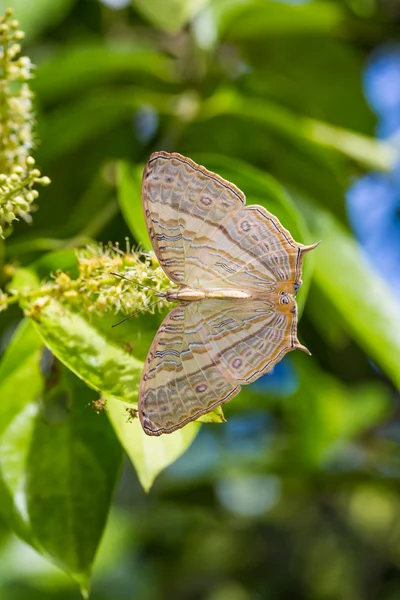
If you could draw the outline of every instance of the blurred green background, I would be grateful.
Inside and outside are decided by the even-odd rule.
[[[146,495],[129,461],[109,479],[101,523],[105,521],[114,486],[116,490],[94,568],[91,597],[95,600],[161,599],[250,600],[394,600],[400,597],[400,432],[399,409],[400,363],[400,181],[397,159],[400,119],[400,7],[395,0],[359,0],[292,2],[253,0],[16,0],[0,3],[1,10],[11,5],[27,36],[23,51],[38,65],[32,87],[36,94],[38,148],[34,157],[53,183],[41,192],[32,227],[20,222],[2,248],[2,262],[24,267],[56,250],[72,248],[94,241],[125,243],[125,237],[141,242],[139,213],[140,173],[151,151],[178,151],[230,179],[246,193],[249,202],[264,203],[303,243],[323,242],[306,260],[305,284],[298,295],[302,313],[298,336],[314,355],[293,354],[225,407],[226,425],[204,425],[190,447],[175,463],[161,473]],[[0,533],[0,597],[8,600],[73,599],[81,597],[73,581],[15,536],[15,530],[25,539],[23,509],[18,528],[4,510]],[[118,445],[105,417],[85,408],[96,397],[69,372],[64,375],[85,413],[89,430],[97,419],[102,439],[97,448],[99,463],[113,467],[120,459]],[[76,521],[75,554],[85,547],[99,492],[95,486],[79,498],[79,485],[73,488],[83,521]],[[15,306],[0,315],[1,352],[5,349],[23,313]],[[45,520],[51,535],[57,529],[56,547],[73,543],[63,536],[63,513],[49,504]],[[139,353],[145,353],[158,323],[145,318],[131,326],[143,336]],[[55,475],[62,482],[74,479],[61,458]],[[66,440],[60,437],[52,451],[64,456]],[[9,438],[1,437],[0,453],[9,453]],[[41,456],[37,448],[35,477],[40,481]]]

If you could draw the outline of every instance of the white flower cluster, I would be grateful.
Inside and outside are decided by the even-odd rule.
[[[20,217],[29,222],[34,200],[38,197],[38,191],[33,188],[35,184],[47,185],[51,182],[48,177],[42,177],[40,171],[34,167],[35,162],[30,153],[34,145],[33,127],[35,123],[32,102],[33,94],[29,87],[28,81],[32,76],[32,63],[28,57],[20,56],[21,48],[19,42],[24,38],[24,33],[19,30],[19,22],[12,18],[12,12],[9,8],[3,17],[0,17],[0,236],[10,231],[10,226],[12,222]]]

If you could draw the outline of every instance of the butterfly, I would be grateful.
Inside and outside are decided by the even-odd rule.
[[[238,394],[243,384],[249,384],[268,371],[290,351],[297,349],[310,353],[297,339],[297,309],[295,297],[301,284],[303,256],[319,244],[306,246],[296,242],[275,216],[259,205],[246,205],[245,195],[233,184],[178,153],[156,152],[151,155],[144,170],[142,185],[142,204],[148,231],[154,251],[164,272],[177,287],[164,293],[166,298],[179,303],[165,318],[157,332],[146,359],[139,388],[138,412],[141,424],[146,434],[155,436],[172,432],[231,399]]]

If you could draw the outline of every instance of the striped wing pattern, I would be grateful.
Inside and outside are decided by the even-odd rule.
[[[160,327],[150,350],[143,373],[140,389],[139,416],[145,432],[153,436],[171,432],[231,399],[239,392],[241,384],[249,383],[267,371],[288,352],[294,349],[293,340],[295,335],[291,311],[277,312],[271,301],[255,300],[251,302],[233,302],[229,300],[204,300],[178,306],[169,313]]]
[[[277,226],[277,219],[262,207],[257,205],[252,205],[235,212],[215,229],[207,239],[195,238],[190,247],[190,253],[199,252],[197,260],[188,274],[187,283],[192,286],[202,288],[211,287],[243,289],[255,293],[271,293],[279,290],[279,283],[290,282],[292,286],[284,290],[296,293],[295,284],[301,285],[301,245],[296,243],[285,229],[281,225]],[[202,262],[199,256],[204,251]]]
[[[204,263],[204,250],[200,241],[210,239],[218,223],[222,223],[233,214],[241,209],[245,203],[245,198],[241,191],[235,186],[180,155],[160,152],[151,156],[144,171],[142,189],[143,208],[149,233],[154,250],[161,265],[170,279],[179,285],[192,285],[190,272],[195,267],[200,268]],[[214,283],[219,283],[215,278]]]
[[[139,394],[139,417],[144,431],[150,435],[159,435],[163,433],[170,433],[227,401],[240,391],[240,386],[233,381],[224,379],[219,367],[209,357],[210,344],[203,344],[203,323],[200,315],[194,308],[194,304],[176,306],[165,318],[156,335],[146,361],[141,380]]]
[[[147,225],[153,246],[161,265],[171,280],[178,284],[198,288],[216,287],[229,289],[236,286],[255,292],[276,291],[278,282],[289,282],[293,284],[292,293],[301,283],[301,251],[303,246],[295,242],[289,232],[279,223],[278,219],[261,206],[255,205],[245,207],[245,196],[236,186],[180,155],[160,152],[151,156],[144,171],[142,196]]]

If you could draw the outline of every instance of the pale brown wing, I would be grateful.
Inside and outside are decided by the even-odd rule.
[[[301,283],[301,270],[304,253],[312,249],[296,242],[275,216],[259,205],[245,207],[245,196],[236,186],[179,154],[160,152],[151,155],[144,172],[142,191],[143,208],[149,233],[154,249],[162,267],[170,279],[180,285],[185,285],[195,288],[235,288],[258,294],[282,290],[295,294]]]
[[[288,352],[296,348],[304,349],[299,343],[296,336],[297,314],[294,300],[290,305],[277,305],[272,301],[255,300],[250,302],[208,299],[174,308],[166,318],[158,331],[146,361],[140,386],[139,399],[139,415],[144,431],[150,435],[169,433],[228,401],[240,391],[240,384],[250,383],[269,370]]]
[[[149,235],[155,252],[163,269],[171,280],[178,284],[190,285],[190,272],[194,265],[201,267],[204,261],[198,258],[199,252],[190,250],[192,243],[199,235],[208,239],[220,223],[242,208],[245,203],[245,197],[237,187],[215,174],[198,165],[191,160],[176,153],[156,152],[150,156],[143,175],[142,190],[142,203]]]
[[[189,255],[199,253],[203,258],[203,265],[198,260],[187,274],[187,281],[195,287],[212,287],[216,280],[219,287],[241,289],[257,294],[284,291],[295,294],[301,284],[301,271],[304,254],[315,246],[305,246],[296,242],[291,235],[280,223],[278,219],[261,206],[252,205],[235,212],[231,216],[209,233],[209,237],[196,238],[189,248]]]
[[[297,348],[308,352],[299,342],[297,338],[297,308],[294,300],[284,305],[276,304],[274,300],[268,298],[264,300],[255,299],[250,301],[233,302],[229,300],[206,300],[198,303],[193,309],[199,312],[203,326],[200,331],[209,348],[209,356],[212,362],[219,366],[226,379],[230,379],[240,384],[249,384],[267,372],[289,352]]]

